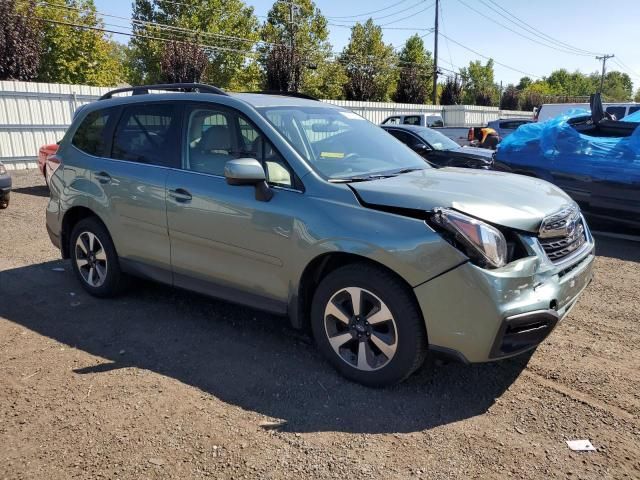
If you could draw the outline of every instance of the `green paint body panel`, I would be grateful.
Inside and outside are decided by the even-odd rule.
[[[305,323],[296,307],[304,271],[316,258],[331,253],[348,253],[382,265],[397,274],[412,288],[422,311],[430,344],[456,351],[470,361],[486,361],[502,321],[509,315],[548,308],[554,300],[561,317],[565,305],[572,304],[591,275],[593,248],[580,257],[581,266],[560,278],[560,268],[551,264],[540,249],[530,251],[532,255],[495,270],[484,270],[471,264],[466,257],[420,219],[379,210],[378,206],[423,210],[449,205],[495,224],[518,230],[531,242],[542,218],[561,209],[570,200],[562,191],[545,182],[507,174],[455,169],[429,170],[351,185],[326,182],[255,108],[271,102],[310,107],[318,105],[315,101],[260,95],[221,95],[186,93],[146,95],[101,100],[83,108],[57,150],[64,164],[52,177],[50,202],[47,211],[47,228],[55,245],[61,247],[64,216],[76,208],[85,208],[101,219],[110,233],[122,263],[134,272],[163,282],[293,316],[296,324]],[[284,158],[304,186],[301,190],[273,187],[274,197],[268,202],[257,200],[254,186],[229,186],[224,177],[183,170],[179,158],[175,167],[164,167],[91,156],[71,145],[71,139],[83,117],[97,109],[154,101],[225,105],[248,117]],[[178,189],[187,189],[192,198],[187,203],[174,199],[168,192]],[[101,183],[99,174],[107,171],[111,181]]]

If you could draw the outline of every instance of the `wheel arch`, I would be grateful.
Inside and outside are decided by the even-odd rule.
[[[60,240],[62,256],[65,259],[70,258],[69,244],[71,233],[78,222],[84,219],[92,217],[99,221],[108,233],[109,233],[104,222],[94,211],[87,207],[83,206],[74,206],[65,213],[62,221],[61,234],[61,242]]]
[[[421,310],[413,289],[406,279],[384,264],[365,256],[349,252],[335,251],[321,254],[312,259],[304,269],[294,292],[289,301],[288,311],[290,320],[294,328],[309,330],[311,307],[313,296],[322,279],[335,270],[343,266],[356,263],[364,263],[385,270],[396,278],[405,286],[417,309],[422,314]]]

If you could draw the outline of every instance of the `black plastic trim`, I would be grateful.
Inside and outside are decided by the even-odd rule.
[[[110,91],[101,96],[99,100],[111,99],[114,94],[132,92],[132,95],[136,95],[149,94],[149,90],[177,91],[178,92],[191,92],[215,94],[228,96],[228,94],[221,89],[217,87],[205,84],[197,83],[175,83],[171,84],[159,84],[145,85],[121,88]]]
[[[559,320],[559,314],[554,310],[549,309],[547,310],[539,310],[511,316],[504,319],[497,334],[489,356],[491,360],[516,355],[524,352],[533,348],[545,340],[547,336],[551,333]]]

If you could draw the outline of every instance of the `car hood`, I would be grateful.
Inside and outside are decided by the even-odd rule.
[[[495,151],[493,150],[482,148],[464,146],[460,148],[452,151],[461,154],[463,154],[490,160],[493,158]]]
[[[537,232],[543,219],[573,202],[570,197],[558,188],[547,182],[529,177],[502,172],[454,168],[420,170],[392,177],[364,182],[350,183],[351,187],[366,206],[429,211],[437,207],[449,207],[493,224],[531,232]]]

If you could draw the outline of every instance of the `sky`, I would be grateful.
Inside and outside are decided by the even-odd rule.
[[[583,51],[614,54],[615,58],[607,61],[607,70],[619,70],[629,74],[636,88],[640,87],[640,0],[440,0],[440,17],[439,58],[441,67],[456,71],[473,60],[487,61],[478,53],[495,60],[495,81],[504,84],[515,83],[526,74],[535,79],[561,68],[589,73],[600,70],[602,65],[593,54],[579,55],[554,48],[545,47],[544,35]],[[352,25],[354,21],[365,21],[369,17],[356,15],[385,9],[370,15],[379,25],[390,23],[383,31],[385,41],[399,47],[412,34],[426,35],[424,40],[428,49],[433,51],[434,34],[425,29],[433,28],[435,15],[434,0],[316,0],[316,4],[331,23]],[[130,18],[132,0],[94,0],[99,12]],[[335,51],[340,51],[349,40],[350,29],[330,24],[330,39]],[[272,4],[273,0],[245,0],[246,4],[254,7],[256,15],[266,15]],[[537,31],[519,29],[515,16]],[[115,39],[122,42],[128,41],[128,37],[121,36]],[[504,16],[500,16],[486,6],[492,6]],[[107,23],[120,21],[104,18]],[[510,17],[496,5],[514,16]]]

